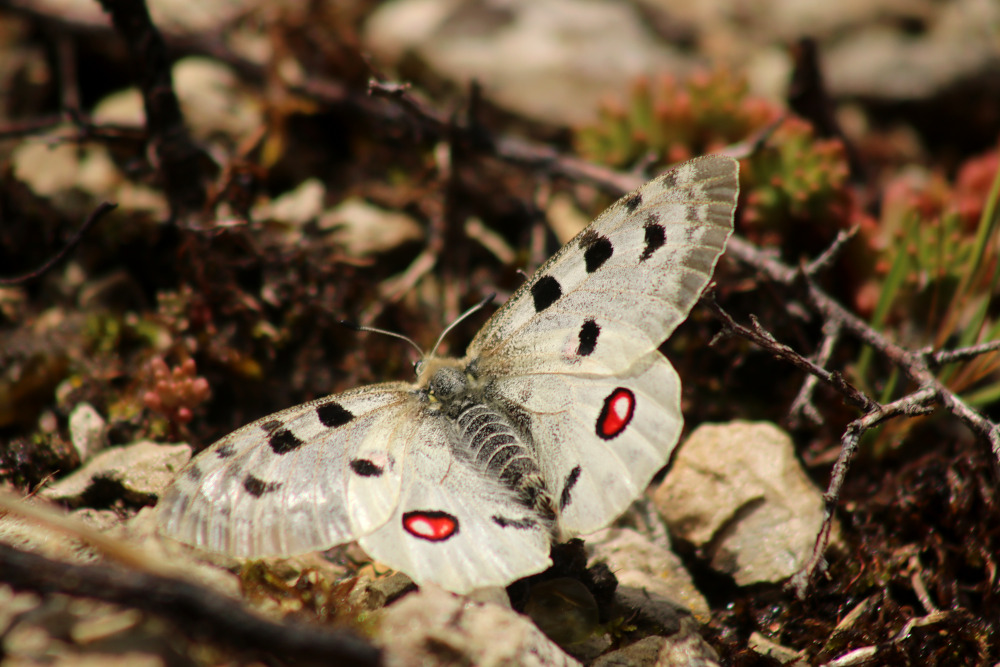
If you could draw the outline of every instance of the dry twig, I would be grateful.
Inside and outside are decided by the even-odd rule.
[[[63,248],[55,255],[38,268],[20,276],[9,278],[0,278],[0,286],[20,285],[43,275],[55,266],[80,242],[87,231],[107,213],[116,208],[117,204],[103,201],[88,217]]]
[[[918,389],[890,404],[882,405],[855,388],[837,373],[828,371],[778,342],[751,317],[753,324],[749,328],[736,323],[716,306],[715,310],[729,331],[743,337],[807,372],[836,389],[853,405],[863,410],[864,414],[847,426],[841,440],[842,447],[825,494],[825,518],[813,553],[806,566],[790,583],[801,597],[821,565],[835,510],[846,473],[864,432],[891,418],[927,414],[940,405],[988,442],[996,458],[1000,463],[1000,427],[969,406],[954,392],[937,379],[932,370],[932,365],[998,349],[996,341],[949,353],[928,354],[926,350],[912,351],[897,345],[824,292],[807,273],[787,266],[742,239],[735,238],[730,241],[730,254],[775,282],[790,288],[797,284],[805,284],[807,302],[822,318],[825,324],[835,327],[839,334],[851,336],[873,348],[908,377]],[[822,350],[818,357],[821,361],[826,353]],[[843,245],[842,236],[834,244]]]

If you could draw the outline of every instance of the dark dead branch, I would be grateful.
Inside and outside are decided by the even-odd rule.
[[[800,354],[790,347],[777,341],[771,334],[762,327],[756,317],[751,315],[751,325],[748,327],[738,323],[713,300],[710,296],[706,301],[709,307],[723,323],[724,327],[718,336],[736,335],[745,338],[774,356],[787,362],[825,382],[839,391],[852,406],[868,411],[879,404],[848,382],[838,373],[828,371]]]
[[[174,220],[201,211],[207,200],[206,179],[206,166],[213,164],[210,157],[190,138],[172,82],[171,62],[168,58],[166,44],[152,21],[144,0],[101,0],[102,7],[111,15],[114,26],[125,43],[132,61],[136,66],[135,76],[143,98],[148,136],[157,169],[161,176]]]
[[[940,351],[935,351],[931,348],[927,348],[920,351],[920,353],[926,356],[930,364],[935,367],[980,356],[987,353],[1000,350],[1000,340],[986,342],[979,344],[953,350]]]
[[[359,638],[340,629],[322,627],[301,622],[281,623],[270,621],[248,611],[243,603],[186,581],[124,568],[116,568],[101,564],[75,564],[53,560],[0,543],[0,580],[16,590],[33,592],[41,595],[62,594],[90,598],[141,610],[167,619],[187,636],[197,640],[210,640],[236,649],[280,658],[307,661],[312,664],[375,665],[379,664],[379,651]]]
[[[933,374],[932,367],[952,359],[945,351],[931,354],[926,350],[909,350],[891,341],[888,337],[848,310],[819,287],[807,272],[793,269],[742,239],[733,238],[728,246],[731,256],[751,267],[771,281],[791,288],[804,283],[808,305],[823,318],[825,333],[831,326],[840,335],[850,336],[874,348],[886,361],[895,366],[917,387],[915,391],[887,405],[881,405],[852,386],[838,373],[829,371],[778,342],[751,316],[752,324],[749,328],[737,323],[717,306],[713,308],[725,326],[725,331],[741,336],[826,383],[845,396],[848,403],[865,411],[864,415],[850,423],[843,434],[841,451],[833,470],[825,498],[827,506],[823,526],[808,564],[790,583],[801,598],[820,567],[832,524],[833,515],[847,471],[863,433],[891,418],[927,414],[940,406],[964,423],[989,444],[995,458],[1000,462],[1000,427],[967,404]],[[964,358],[997,350],[1000,342],[990,342],[956,351],[956,358]],[[822,348],[816,359],[822,360],[827,354]],[[838,248],[844,241],[839,236],[833,245]]]
[[[820,378],[814,374],[808,374],[789,410],[789,420],[793,428],[799,426],[806,420],[817,425],[822,423],[822,418],[812,399]],[[829,362],[840,336],[841,328],[836,322],[826,322],[823,327],[823,337],[813,363],[818,367],[825,368]]]

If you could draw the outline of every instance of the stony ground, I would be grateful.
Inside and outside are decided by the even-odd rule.
[[[654,0],[179,2],[126,0],[0,0],[0,615],[0,656],[6,664],[282,664],[993,665],[1000,663],[1000,442],[998,166],[1000,6],[984,1],[711,4]],[[342,328],[342,319],[404,333],[426,350],[460,313],[494,291],[499,304],[556,249],[613,200],[675,161],[722,150],[742,161],[736,234],[715,275],[716,287],[662,348],[684,381],[685,434],[670,466],[614,525],[554,551],[554,570],[464,599],[411,581],[370,560],[355,544],[290,559],[245,562],[197,553],[157,536],[151,510],[178,468],[217,438],[269,412],[366,383],[412,377],[413,351],[401,341]],[[457,355],[486,318],[482,313],[450,332],[444,350]],[[826,506],[836,511],[823,561],[811,561]],[[843,480],[833,466],[845,445],[858,449]],[[830,478],[844,483],[837,504],[823,502]]]

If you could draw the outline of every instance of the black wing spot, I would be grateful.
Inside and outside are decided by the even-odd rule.
[[[665,229],[662,225],[658,223],[656,217],[651,215],[644,226],[645,234],[645,247],[639,261],[644,261],[648,259],[660,248],[664,245],[666,236]]]
[[[261,422],[260,426],[265,432],[270,433],[284,425],[279,419],[273,419],[262,423]]]
[[[530,518],[514,519],[497,515],[490,517],[496,524],[502,528],[532,529],[538,526],[538,523],[534,520]]]
[[[322,424],[328,428],[334,428],[342,426],[354,419],[355,415],[338,403],[334,402],[330,402],[318,407],[316,411],[317,416]]]
[[[614,249],[613,245],[607,237],[601,236],[591,230],[582,237],[580,241],[580,247],[585,249],[584,255],[585,263],[585,267],[588,274],[596,271],[613,255]]]
[[[671,189],[677,187],[677,172],[672,170],[667,172],[660,177],[660,182],[665,189]]]
[[[629,213],[633,213],[642,203],[642,195],[639,193],[635,193],[624,200],[624,204]]]
[[[578,356],[590,356],[595,350],[601,328],[594,319],[588,319],[583,324],[579,332],[579,345],[577,351]]]
[[[248,475],[244,480],[243,487],[252,496],[256,498],[261,498],[264,494],[273,492],[281,487],[281,482],[266,482],[252,475]]]
[[[227,443],[227,444],[221,446],[215,450],[215,454],[218,458],[223,459],[229,458],[236,454],[236,450],[232,445]]]
[[[204,474],[202,470],[197,466],[190,466],[184,473],[185,478],[193,482],[198,482],[202,479]]]
[[[576,484],[577,483],[582,472],[581,466],[577,465],[570,472],[567,476],[560,495],[559,506],[560,510],[565,509],[571,501],[571,493]]]
[[[368,459],[360,459],[351,459],[350,466],[353,472],[358,475],[364,477],[379,477],[384,473],[384,469]]]
[[[562,295],[562,289],[557,279],[551,276],[547,275],[542,277],[532,285],[530,289],[533,299],[536,313],[543,311],[557,301]]]
[[[272,432],[269,440],[269,444],[273,452],[279,455],[283,455],[295,450],[305,443],[286,428],[279,428]]]

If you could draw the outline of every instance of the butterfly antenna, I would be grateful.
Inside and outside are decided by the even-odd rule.
[[[368,332],[386,335],[392,337],[402,340],[408,343],[416,349],[422,358],[427,355],[425,353],[415,341],[404,335],[387,330],[366,326],[360,325],[356,323],[345,320],[340,320],[339,323],[344,326],[355,331]]]
[[[472,315],[481,310],[491,303],[496,298],[496,293],[491,293],[481,301],[463,313],[446,328],[439,337],[432,349],[432,352],[436,352],[446,336],[460,323]]]

